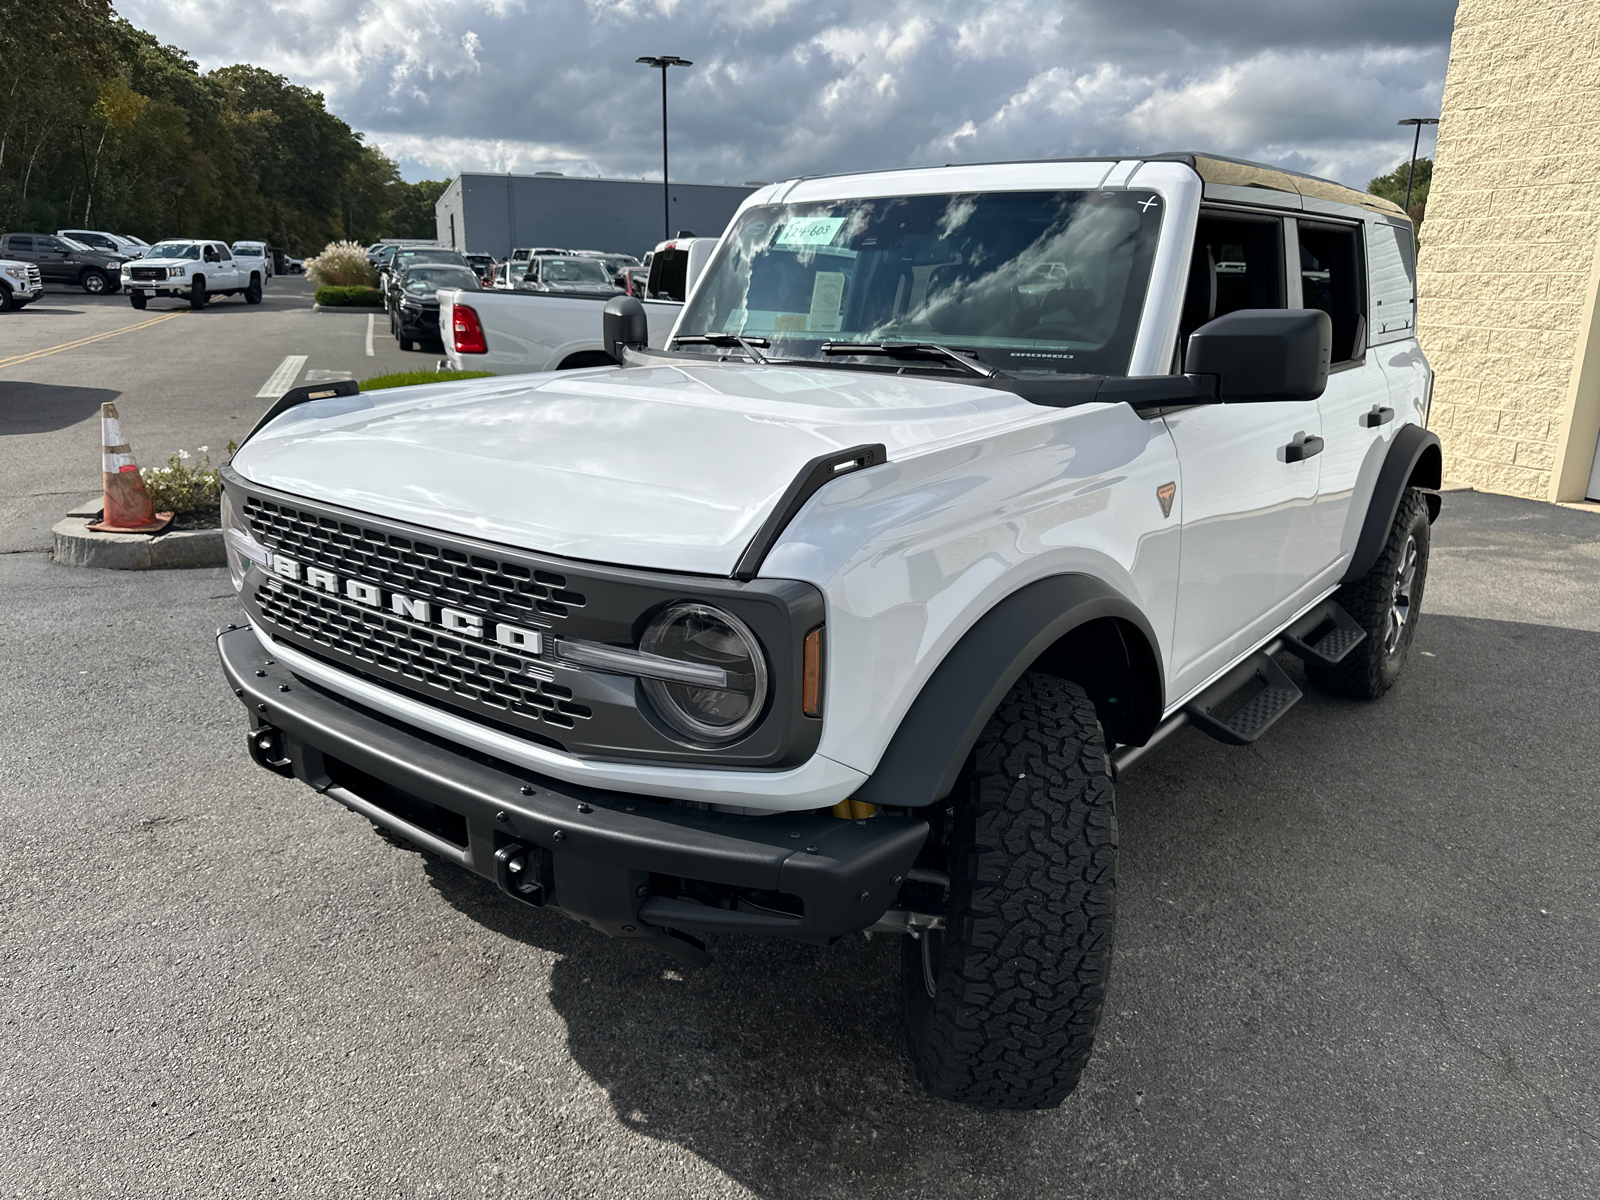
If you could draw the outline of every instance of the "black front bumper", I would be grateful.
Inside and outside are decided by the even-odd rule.
[[[302,679],[270,656],[248,626],[220,632],[218,646],[225,676],[250,713],[249,751],[260,765],[306,784],[429,851],[494,881],[519,901],[555,909],[611,936],[648,941],[678,956],[698,960],[702,950],[676,931],[757,933],[822,943],[874,925],[889,906],[928,833],[925,821],[883,815],[864,821],[839,820],[826,811],[757,817],[724,814],[652,798],[564,783],[477,753],[376,713]]]

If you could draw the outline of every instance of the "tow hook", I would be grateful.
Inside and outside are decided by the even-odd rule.
[[[261,725],[246,734],[247,749],[251,757],[259,766],[287,778],[292,778],[294,774],[293,766],[288,754],[285,740],[281,731],[269,725]]]
[[[501,889],[513,898],[533,906],[542,907],[547,901],[548,852],[539,847],[517,842],[511,842],[499,848],[495,853],[497,881]]]

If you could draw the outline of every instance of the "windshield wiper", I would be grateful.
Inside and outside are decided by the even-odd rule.
[[[763,338],[746,338],[739,334],[727,333],[714,333],[716,334],[682,335],[671,338],[672,345],[707,345],[716,347],[739,348],[743,350],[753,363],[764,365],[770,362],[756,347],[766,348],[770,346],[770,340]]]
[[[831,342],[823,342],[819,349],[825,355],[835,356],[856,355],[878,355],[900,359],[917,359],[948,362],[983,378],[995,378],[1000,372],[971,351],[960,351],[938,344],[914,342]]]

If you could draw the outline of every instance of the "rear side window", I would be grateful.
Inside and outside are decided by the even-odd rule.
[[[1331,364],[1335,365],[1363,358],[1366,346],[1361,245],[1358,229],[1346,226],[1328,226],[1298,222],[1302,292],[1304,307],[1320,309],[1329,314],[1333,327]]]
[[[686,298],[687,269],[689,256],[688,250],[674,247],[657,252],[652,262],[647,289],[648,298],[683,302]]]
[[[1379,223],[1367,226],[1367,252],[1370,299],[1367,319],[1369,344],[1377,345],[1415,336],[1415,242],[1411,228]]]
[[[1199,220],[1180,327],[1180,353],[1186,348],[1188,335],[1211,320],[1241,309],[1286,307],[1283,222],[1276,218],[1211,217],[1203,214]]]
[[[32,236],[18,235],[11,235],[6,241],[7,248],[12,251],[32,252],[34,248]]]

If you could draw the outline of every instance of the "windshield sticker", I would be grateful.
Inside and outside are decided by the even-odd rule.
[[[844,273],[820,271],[815,274],[810,310],[807,320],[808,331],[837,332],[840,328],[840,316],[845,278]]]
[[[775,244],[781,246],[822,246],[830,244],[846,221],[845,217],[820,217],[787,222],[777,237]]]
[[[723,332],[741,333],[748,319],[748,310],[738,307],[730,312],[724,323]]]
[[[807,318],[805,314],[793,313],[781,313],[775,317],[772,327],[774,332],[806,332]]]

